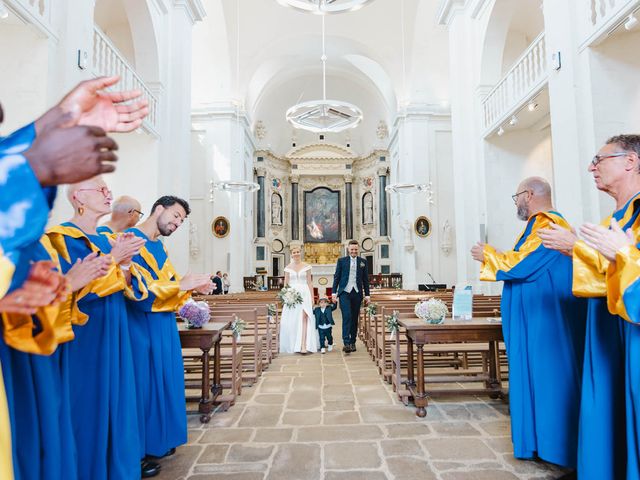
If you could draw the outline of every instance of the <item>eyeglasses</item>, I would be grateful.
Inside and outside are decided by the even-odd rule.
[[[595,155],[591,161],[591,166],[596,167],[599,163],[605,159],[609,158],[618,157],[629,155],[629,153],[627,152],[616,152],[618,153],[614,153],[607,155]]]
[[[528,193],[529,191],[530,190],[525,190],[511,196],[512,200],[513,198],[514,203],[517,203],[517,200],[519,196],[525,193]]]
[[[138,214],[139,216],[139,218],[141,218],[145,215],[144,214],[143,212],[136,209],[133,209],[128,212],[130,214],[134,212]]]
[[[78,192],[83,191],[94,191],[101,192],[105,198],[110,196],[111,195],[111,191],[108,187],[104,186],[104,187],[93,189],[81,189],[77,190]]]

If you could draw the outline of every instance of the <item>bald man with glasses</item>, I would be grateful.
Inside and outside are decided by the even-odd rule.
[[[124,231],[137,225],[142,218],[144,214],[141,210],[141,206],[138,200],[129,196],[121,196],[114,201],[112,205],[112,213],[109,221],[97,228],[98,233],[105,233],[110,234]]]
[[[582,369],[586,304],[583,300],[573,297],[571,290],[571,260],[558,252],[544,247],[537,233],[553,224],[566,230],[571,227],[553,207],[549,182],[539,177],[529,177],[521,183],[512,198],[516,207],[517,218],[527,223],[511,251],[499,252],[489,245],[479,243],[471,249],[472,258],[482,263],[480,279],[487,281],[504,281],[501,305],[504,337],[508,356],[511,424],[514,456],[521,459],[539,458],[569,468],[576,468],[581,373]]]

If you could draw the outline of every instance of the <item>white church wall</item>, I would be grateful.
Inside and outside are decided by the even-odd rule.
[[[522,180],[531,176],[540,176],[548,180],[553,187],[553,166],[550,130],[534,131],[527,129],[507,133],[501,137],[492,137],[490,141],[486,141],[485,156],[487,230],[488,243],[501,250],[507,250],[512,249],[518,235],[524,227],[524,222],[517,219],[515,206],[510,195],[517,193],[516,189]]]
[[[49,51],[48,40],[40,35],[31,27],[14,23],[8,24],[8,20],[0,20],[0,62],[3,67],[3,73],[0,77],[0,99],[4,112],[4,122],[0,128],[0,132],[4,135],[31,122],[45,111],[49,106],[47,99],[49,74]],[[19,21],[12,16],[14,22]]]
[[[585,52],[589,57],[589,61],[591,77],[594,137],[596,142],[595,150],[599,149],[609,137],[619,134],[640,132],[640,91],[637,80],[640,73],[640,61],[637,52],[640,47],[640,32],[630,33],[621,31],[600,45]],[[600,218],[609,215],[614,207],[614,203],[608,195],[600,192]],[[584,163],[588,166],[588,157]],[[591,220],[598,221],[599,217]],[[615,91],[615,95],[610,94]],[[592,155],[598,152],[594,151]]]

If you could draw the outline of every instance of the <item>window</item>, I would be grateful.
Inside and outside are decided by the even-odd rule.
[[[380,257],[384,259],[388,259],[389,257],[389,245],[383,244],[380,247]]]
[[[265,247],[263,246],[257,246],[256,249],[256,260],[259,261],[264,261],[265,259]]]
[[[260,156],[258,156],[256,160],[258,161],[256,162],[262,162],[264,161],[264,157]]]
[[[380,162],[385,162],[386,160],[386,156],[380,156],[379,159]]]
[[[381,265],[381,273],[384,274],[390,274],[390,266],[388,265]]]

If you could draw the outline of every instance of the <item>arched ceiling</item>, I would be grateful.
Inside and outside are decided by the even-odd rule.
[[[203,0],[208,17],[194,29],[193,104],[197,106],[220,102],[241,101],[251,122],[262,121],[266,126],[271,147],[276,153],[282,154],[290,148],[292,128],[285,122],[286,109],[299,101],[318,99],[322,97],[321,40],[321,18],[281,6],[274,0]],[[440,0],[376,0],[359,11],[326,17],[327,98],[345,101],[358,105],[366,115],[363,123],[348,133],[353,147],[358,153],[368,153],[378,142],[375,133],[378,122],[383,119],[388,125],[395,119],[398,102],[439,103],[448,100],[448,36],[445,28],[436,24],[435,12]],[[403,74],[401,1],[404,1],[405,76]],[[331,141],[342,142],[348,136],[343,132]],[[306,137],[304,132],[297,132],[298,143]]]

